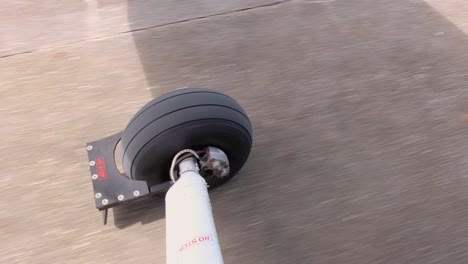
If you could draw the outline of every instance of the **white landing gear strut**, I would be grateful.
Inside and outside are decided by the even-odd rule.
[[[199,168],[196,158],[190,157],[183,160],[179,163],[179,178],[166,194],[166,252],[167,264],[223,264],[223,259],[218,239],[206,182],[199,174]]]

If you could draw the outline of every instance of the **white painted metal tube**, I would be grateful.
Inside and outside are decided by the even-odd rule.
[[[169,190],[166,195],[166,252],[167,264],[223,264],[223,259],[218,239],[205,180],[200,175],[198,171],[198,166],[193,158],[187,158],[179,164],[180,177],[176,182]]]

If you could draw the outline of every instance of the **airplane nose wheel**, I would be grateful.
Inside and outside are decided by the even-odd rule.
[[[135,114],[123,132],[121,142],[123,167],[127,175],[133,179],[146,181],[151,185],[170,180],[169,173],[172,159],[180,150],[191,149],[203,155],[204,165],[201,171],[211,189],[227,181],[235,175],[245,163],[249,155],[252,143],[252,127],[247,115],[240,105],[233,99],[216,91],[205,89],[183,89],[162,96],[151,101]],[[222,173],[218,173],[219,165],[215,161],[221,163],[229,158],[229,170]],[[214,162],[209,162],[212,158]]]

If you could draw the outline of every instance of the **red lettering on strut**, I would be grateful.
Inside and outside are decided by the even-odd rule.
[[[96,158],[96,165],[98,177],[98,179],[103,180],[107,179],[107,174],[105,164],[105,162],[103,158]]]
[[[179,252],[181,252],[186,249],[194,245],[205,242],[213,241],[213,239],[211,235],[201,235],[203,236],[199,236],[185,243],[179,248]]]
[[[202,236],[198,238],[198,241],[201,242],[210,240],[210,236],[209,235],[207,236]]]

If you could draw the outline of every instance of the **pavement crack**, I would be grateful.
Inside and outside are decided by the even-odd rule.
[[[134,29],[123,33],[128,33],[142,31],[150,29],[163,27],[182,23],[186,23],[194,21],[206,19],[214,17],[239,13],[246,11],[262,8],[270,7],[289,2],[294,1],[292,0],[283,0],[275,2],[251,7],[249,7],[243,8],[230,11],[202,16],[187,19],[166,23],[152,26],[138,29]]]
[[[185,19],[146,27],[133,29],[126,31],[117,32],[112,34],[105,35],[78,41],[70,42],[53,46],[35,49],[12,53],[10,54],[0,55],[0,59],[21,55],[23,55],[41,51],[48,50],[75,44],[83,43],[105,39],[115,37],[121,35],[159,28],[178,24],[187,23],[194,21],[202,20],[226,15],[230,15],[252,10],[271,7],[279,5],[287,2],[291,2],[294,0],[282,0],[266,4],[243,8],[224,12],[202,16]]]

